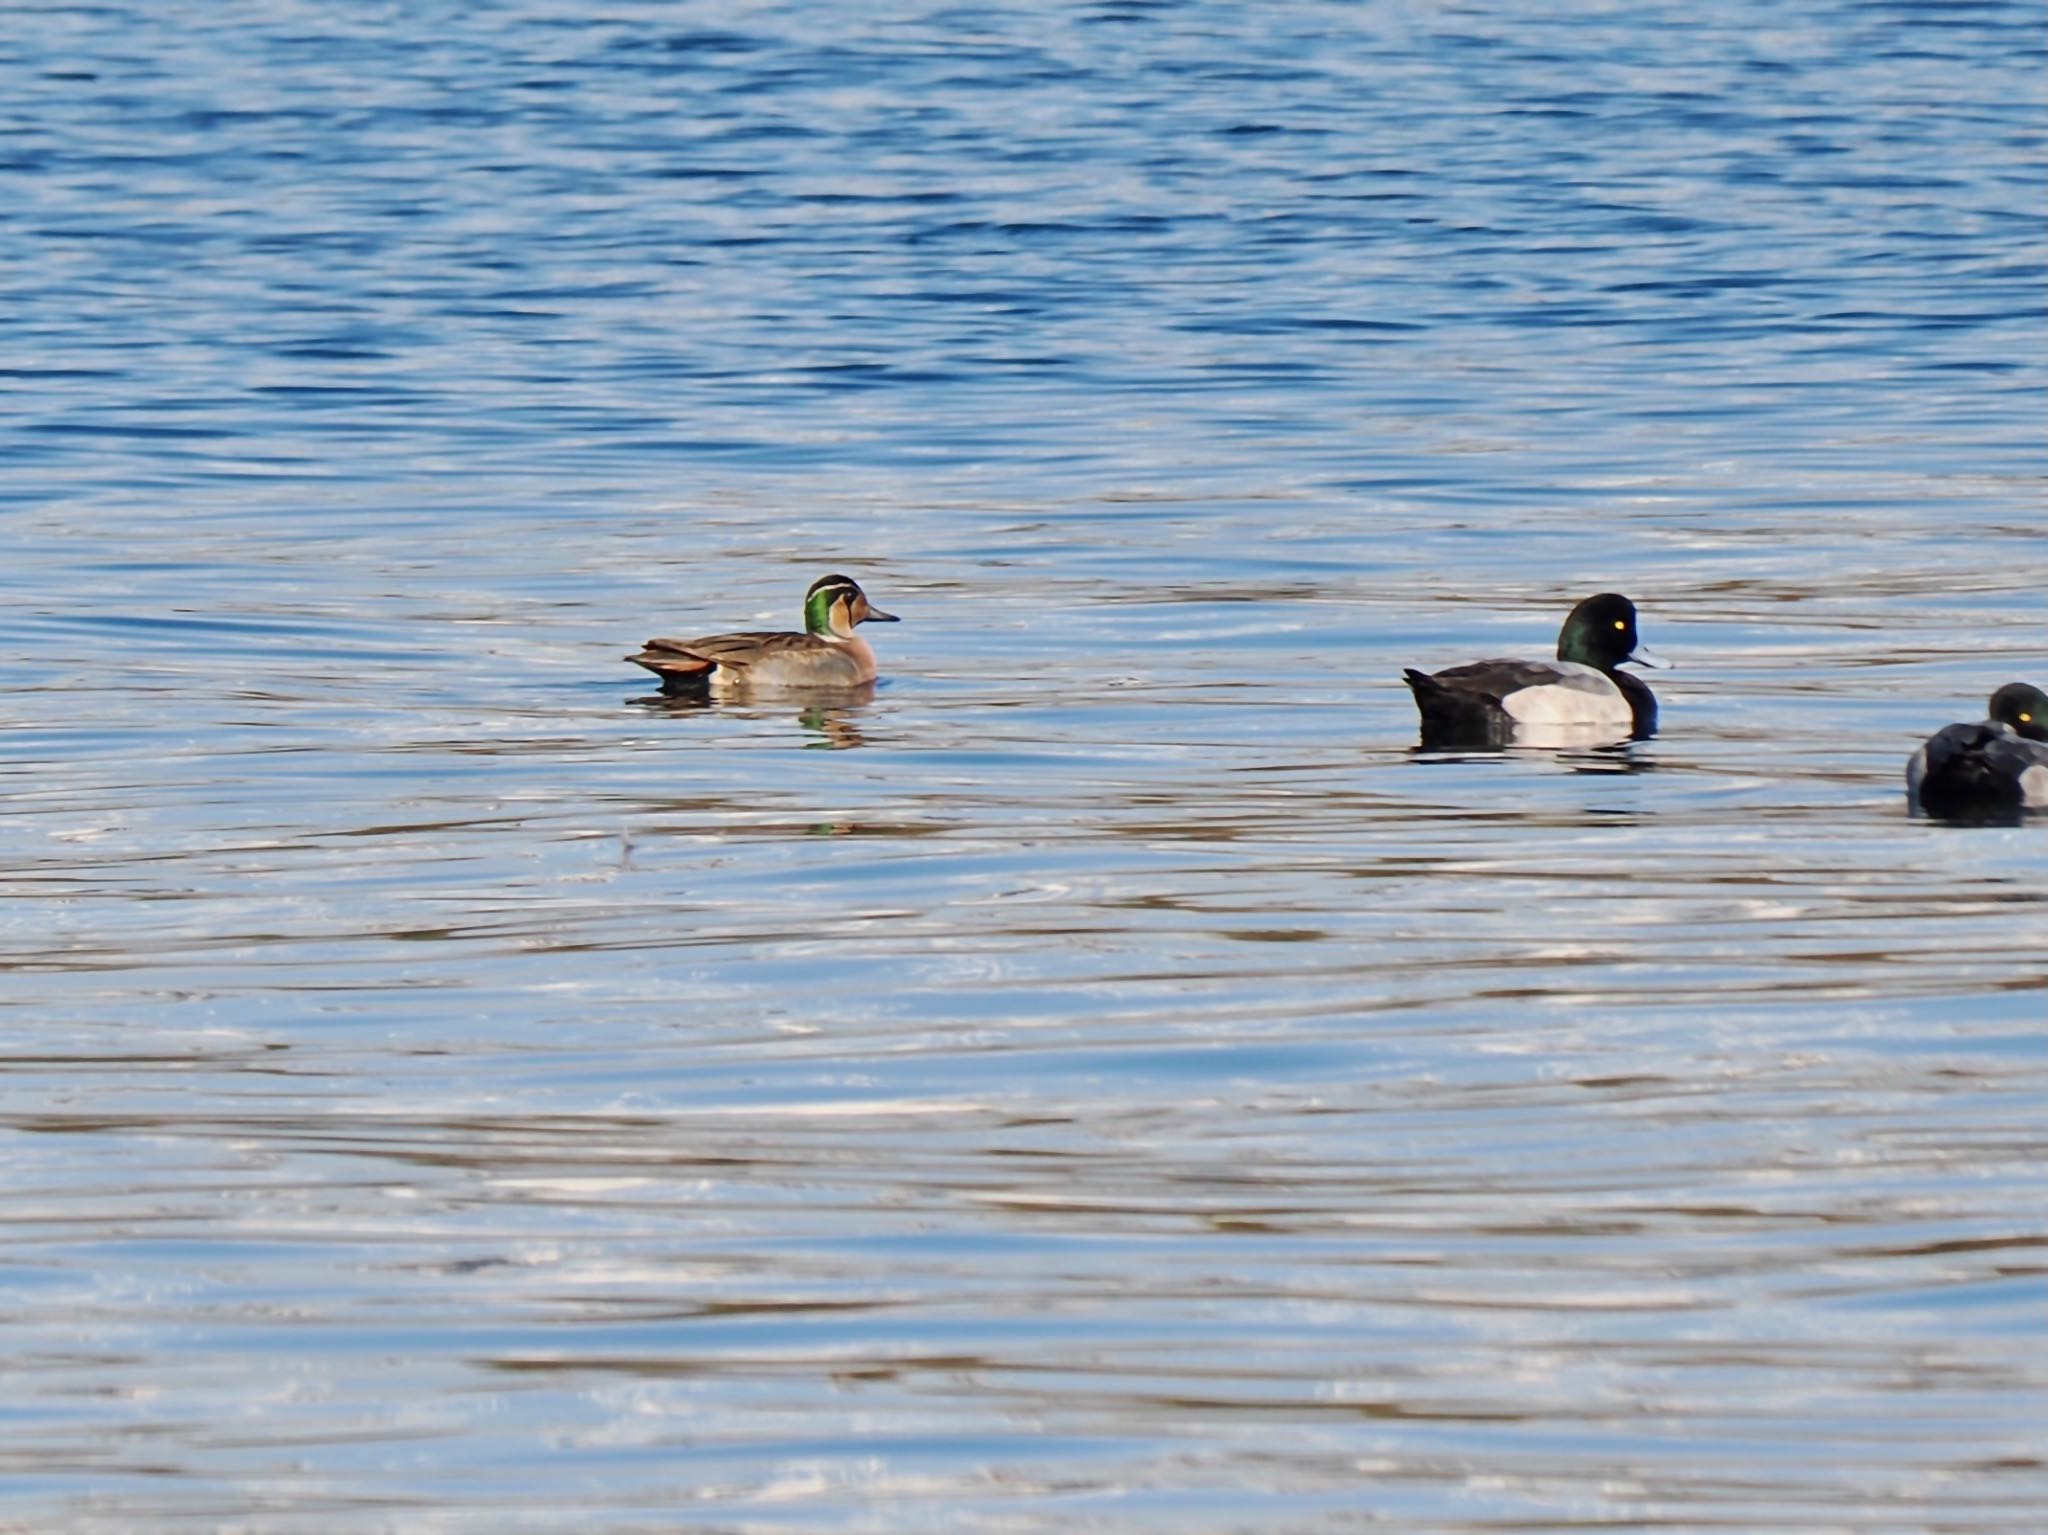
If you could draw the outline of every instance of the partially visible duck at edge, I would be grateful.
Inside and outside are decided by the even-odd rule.
[[[812,583],[804,599],[804,632],[754,631],[718,634],[689,639],[655,638],[627,659],[660,676],[665,693],[688,695],[843,690],[863,687],[876,679],[878,669],[872,648],[854,632],[862,622],[896,622],[896,616],[874,608],[854,579],[831,573]]]
[[[1509,659],[1484,660],[1429,674],[1410,668],[1404,674],[1420,712],[1423,747],[1473,747],[1587,745],[1651,737],[1657,725],[1657,702],[1649,687],[1636,677],[1616,670],[1624,661],[1658,668],[1668,664],[1638,642],[1636,608],[1626,596],[1603,592],[1575,605],[1559,632],[1556,662]]]
[[[1949,724],[1926,741],[1908,761],[1906,773],[1909,808],[1929,816],[1948,819],[2000,817],[2048,807],[2048,693],[2030,684],[2016,682],[2003,685],[1991,696],[1988,719],[1975,724]]]

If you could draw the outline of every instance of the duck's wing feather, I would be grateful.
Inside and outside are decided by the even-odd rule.
[[[1561,686],[1598,694],[1611,690],[1611,685],[1601,674],[1589,668],[1553,662],[1504,658],[1478,661],[1428,674],[1412,671],[1406,673],[1412,688],[1420,680],[1434,689],[1486,698],[1496,702],[1514,693],[1538,687]]]
[[[1513,692],[1555,679],[1555,669],[1545,663],[1510,660],[1488,660],[1450,668],[1433,674],[1410,668],[1403,671],[1421,716],[1422,740],[1425,747],[1442,746],[1500,747],[1512,740],[1514,723],[1501,707],[1501,699]]]
[[[746,631],[705,636],[689,639],[658,638],[647,641],[644,653],[693,657],[721,665],[743,666],[771,656],[782,656],[822,648],[823,642],[808,634],[784,631]]]
[[[1935,734],[1910,759],[1907,768],[1909,800],[1929,814],[1939,816],[1986,814],[2048,807],[2048,745],[2027,740],[1995,720],[1969,724],[1951,724]]]
[[[1508,744],[1575,745],[1613,733],[1646,734],[1654,727],[1654,702],[1643,688],[1646,704],[1640,708],[1610,675],[1576,663],[1496,658],[1426,674],[1412,669],[1405,673],[1422,719],[1423,745],[1499,746]]]
[[[750,691],[814,691],[859,688],[874,681],[873,651],[855,637],[832,642],[814,635],[786,632],[736,632],[685,640],[657,639],[628,659],[662,676],[669,691],[694,691],[711,688]]]
[[[780,631],[747,631],[688,638],[656,638],[648,640],[641,651],[625,658],[670,680],[708,679],[712,672],[723,667],[740,671],[770,656],[782,656],[821,644],[808,634]]]

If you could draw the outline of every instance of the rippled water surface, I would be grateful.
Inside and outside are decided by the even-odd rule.
[[[2047,1494],[2048,829],[1910,820],[1899,774],[1912,743],[2014,677],[2048,682],[2042,16],[2026,4],[1325,4],[333,6],[258,1],[24,10],[0,37],[0,388],[8,558],[0,567],[0,1530],[381,1531],[2038,1530]],[[1626,590],[1662,653],[1663,734],[1612,750],[1419,757],[1401,667],[1547,649],[1575,597]],[[650,634],[794,623],[803,587],[839,568],[896,613],[872,699],[664,708],[621,655]]]

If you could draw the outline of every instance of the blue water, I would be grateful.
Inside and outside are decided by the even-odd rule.
[[[297,1532],[570,1531],[2036,1530],[2047,1495],[2047,907],[2042,826],[1952,828],[1907,817],[1899,774],[1913,743],[2015,677],[2048,683],[2047,166],[2039,6],[1356,4],[342,6],[168,3],[26,10],[0,28],[0,508],[0,1528]],[[1621,751],[1419,758],[1401,667],[1545,650],[1577,597],[1626,590],[1662,653],[1663,734]],[[886,678],[872,699],[662,709],[622,656],[649,635],[794,623],[804,587],[840,568],[906,622],[873,632]]]

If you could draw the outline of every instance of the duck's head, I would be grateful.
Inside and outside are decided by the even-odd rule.
[[[2035,741],[2048,742],[2048,693],[2030,684],[2014,682],[2000,687],[1990,698],[1990,718],[2006,725],[2020,735]]]
[[[1609,671],[1625,661],[1652,667],[1662,667],[1669,664],[1638,642],[1636,609],[1630,600],[1618,594],[1604,593],[1583,600],[1570,612],[1560,632],[1557,653],[1559,659]]]
[[[897,618],[872,606],[856,582],[844,575],[830,574],[814,582],[807,592],[804,604],[805,627],[808,633],[824,638],[848,639],[856,626],[865,621],[896,622]]]

